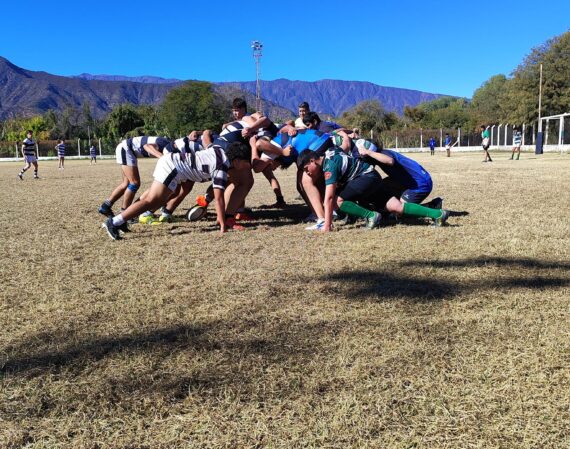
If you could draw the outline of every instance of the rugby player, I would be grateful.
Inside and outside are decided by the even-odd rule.
[[[26,139],[24,140],[21,148],[21,152],[25,162],[24,166],[19,173],[18,176],[23,181],[23,175],[33,164],[34,168],[34,179],[39,179],[38,172],[38,156],[36,150],[36,143],[33,139],[33,132],[29,129],[26,134]]]
[[[449,216],[449,211],[432,209],[416,204],[403,202],[396,198],[383,182],[379,174],[371,165],[360,159],[348,156],[340,147],[336,147],[319,156],[315,151],[305,150],[299,157],[298,166],[310,177],[324,177],[325,187],[324,213],[325,217],[324,223],[320,230],[327,232],[332,229],[333,210],[338,207],[344,213],[365,219],[367,228],[373,229],[379,226],[381,222],[381,215],[378,210],[384,209],[399,216],[429,217],[433,219],[435,225],[442,226]],[[375,153],[377,160],[389,165],[391,157],[379,153]],[[364,207],[358,203],[371,204],[373,210]]]
[[[116,148],[116,162],[121,165],[122,175],[122,182],[113,191],[109,197],[101,205],[97,211],[106,216],[113,216],[112,206],[122,195],[123,199],[121,210],[124,210],[130,206],[134,199],[136,193],[140,187],[140,178],[137,160],[138,157],[148,157],[152,156],[159,158],[163,155],[161,151],[171,142],[167,139],[162,137],[144,136],[139,136],[121,141]]]

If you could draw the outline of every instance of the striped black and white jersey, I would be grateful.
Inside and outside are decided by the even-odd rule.
[[[163,150],[170,142],[169,140],[163,137],[147,136],[139,136],[137,137],[131,138],[124,140],[125,148],[134,152],[138,156],[146,157],[150,157],[150,154],[144,149],[144,145],[149,144],[153,144],[158,146],[160,152],[164,151]]]
[[[35,156],[36,154],[36,145],[34,140],[32,139],[26,138],[23,142],[23,151],[25,156]]]
[[[91,146],[90,149],[90,157],[96,157],[97,153],[96,147],[95,146]]]
[[[63,143],[59,143],[61,144],[56,145],[57,153],[58,153],[58,157],[64,157],[65,155],[65,144]]]
[[[224,190],[227,184],[228,171],[230,167],[230,163],[223,150],[219,145],[212,144],[199,152],[191,148],[187,151],[172,154],[166,157],[172,157],[176,170],[185,178],[191,181],[198,182],[203,182],[212,181],[213,187]],[[177,139],[175,142],[177,148],[184,148],[185,144],[184,139]]]
[[[187,136],[176,140],[173,145],[171,144],[164,149],[168,152],[173,153],[183,152],[181,153],[187,153],[192,150],[193,152],[204,150],[201,139],[197,140],[190,140]]]
[[[248,144],[248,141],[242,135],[242,130],[248,126],[247,122],[243,121],[235,121],[228,124],[221,132],[218,137],[214,139],[214,144],[215,144],[221,147],[226,151],[230,144],[236,142],[240,142]]]

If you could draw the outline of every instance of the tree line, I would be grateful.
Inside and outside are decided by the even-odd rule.
[[[437,129],[461,128],[466,131],[476,130],[482,123],[535,123],[538,117],[539,66],[543,65],[542,117],[570,111],[570,31],[558,36],[535,48],[508,77],[502,74],[493,76],[475,91],[471,100],[454,97],[444,97],[412,107],[405,107],[403,117],[385,110],[378,100],[369,100],[361,102],[335,119],[343,126],[350,128],[356,127],[367,133],[371,131],[379,137],[383,131],[411,128]],[[222,124],[229,120],[231,107],[229,97],[215,92],[209,82],[190,81],[170,91],[162,104],[157,106],[124,104],[115,106],[105,118],[97,119],[92,116],[90,105],[86,103],[80,108],[69,107],[60,112],[51,110],[40,116],[13,118],[0,123],[0,141],[18,141],[23,139],[27,129],[32,129],[38,140],[100,138],[118,141],[123,138],[139,135],[163,135],[173,137],[183,136],[193,129],[220,129]]]

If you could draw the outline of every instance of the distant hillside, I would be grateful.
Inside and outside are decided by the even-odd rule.
[[[53,75],[45,72],[30,71],[16,66],[0,56],[0,120],[16,115],[30,115],[42,113],[50,109],[60,111],[69,106],[80,108],[88,101],[95,117],[101,117],[112,110],[114,106],[124,103],[141,104],[160,104],[169,90],[184,81],[149,76],[133,77],[82,74],[76,77],[66,77]],[[337,116],[363,100],[378,99],[387,110],[402,113],[405,105],[414,106],[422,102],[433,100],[441,95],[405,89],[385,87],[371,83],[333,80],[323,80],[314,82],[294,81],[280,79],[273,81],[262,81],[262,95],[264,99],[264,112],[273,119],[285,119],[293,116],[300,102],[307,101],[313,110],[333,116]],[[215,90],[229,99],[237,95],[244,95],[253,111],[255,100],[255,82],[233,82],[231,83],[215,83]]]
[[[312,82],[279,79],[271,81],[261,81],[262,97],[268,101],[295,112],[301,102],[306,101],[310,104],[311,109],[322,113],[337,116],[364,100],[377,99],[388,111],[392,111],[402,114],[406,105],[412,106],[438,98],[443,95],[407,89],[381,86],[369,82],[330,80],[323,80]],[[182,82],[179,80],[148,76],[134,77],[82,74],[78,76],[87,79],[95,79],[113,81],[119,80],[141,82],[171,83]],[[256,84],[253,80],[249,82],[238,82],[216,83],[214,84],[236,90],[249,92],[255,96]]]
[[[394,111],[402,115],[405,105],[414,106],[423,102],[434,100],[442,95],[406,89],[380,86],[369,82],[331,80],[323,80],[312,82],[279,79],[272,81],[261,81],[261,88],[263,97],[286,108],[296,112],[299,104],[304,101],[308,102],[312,110],[327,114],[337,117],[343,112],[364,100],[377,99],[389,111]],[[233,86],[239,89],[255,93],[256,82],[235,82],[233,83],[219,83]]]
[[[81,74],[73,77],[73,78],[77,78],[89,80],[114,81],[126,81],[143,83],[152,84],[174,84],[182,82],[182,80],[174,79],[168,79],[159,77],[151,76],[139,76],[133,77],[117,75],[94,75],[86,73]]]
[[[41,114],[50,109],[61,111],[69,106],[80,108],[85,102],[89,102],[93,115],[99,118],[111,111],[114,106],[125,103],[131,103],[136,105],[147,104],[161,104],[169,90],[184,82],[177,80],[170,80],[158,83],[148,81],[153,77],[143,77],[147,82],[134,82],[128,77],[110,77],[116,80],[107,80],[107,75],[93,76],[93,79],[88,79],[91,75],[83,75],[79,77],[66,77],[53,75],[45,72],[30,71],[19,67],[0,57],[0,119],[5,119],[12,116]],[[228,99],[238,96],[245,96],[251,106],[255,105],[255,96],[247,92],[243,92],[232,86],[218,86],[214,85],[214,89]],[[271,117],[288,118],[293,116],[292,112],[270,102],[264,102],[266,110]]]
[[[0,56],[0,118],[6,118],[17,114],[31,115],[45,112],[49,109],[62,110],[69,105],[80,109],[85,102],[89,102],[95,116],[100,117],[107,113],[116,105],[128,102],[135,104],[156,104],[162,101],[166,94],[175,84],[152,84],[121,81],[114,82],[65,77],[53,75],[43,72],[29,71],[16,66]]]

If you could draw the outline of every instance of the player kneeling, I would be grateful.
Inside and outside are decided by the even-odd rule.
[[[210,145],[204,150],[196,152],[192,151],[188,153],[172,153],[162,156],[157,163],[154,173],[154,180],[149,190],[142,196],[140,201],[134,203],[119,215],[109,218],[102,226],[113,240],[117,240],[121,238],[119,231],[123,230],[129,220],[148,210],[155,210],[166,203],[179,184],[189,181],[191,190],[194,182],[212,182],[213,187],[216,212],[221,234],[226,231],[224,191],[228,181],[228,172],[233,169],[239,170],[244,164],[249,164],[249,150],[245,144],[239,143],[232,143],[225,153],[221,147],[214,144]]]
[[[448,210],[432,209],[417,204],[405,203],[396,198],[383,182],[379,174],[372,166],[360,159],[356,159],[349,156],[339,147],[334,147],[323,156],[307,149],[300,154],[297,165],[311,178],[324,178],[325,186],[324,214],[325,218],[324,224],[321,230],[326,232],[332,229],[333,210],[336,208],[349,215],[365,219],[367,229],[377,228],[381,222],[381,214],[377,211],[383,209],[398,216],[410,216],[431,218],[436,226],[443,226],[449,216]],[[382,162],[390,163],[389,156],[381,155]],[[372,210],[362,207],[359,203],[372,205]]]

